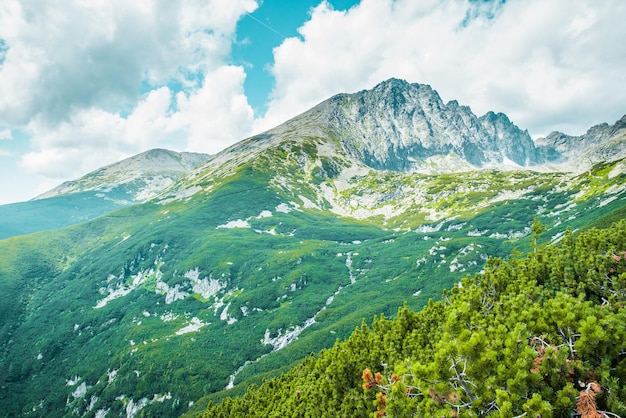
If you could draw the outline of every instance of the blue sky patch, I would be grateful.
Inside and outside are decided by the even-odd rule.
[[[246,15],[239,21],[237,29],[237,41],[233,47],[232,54],[233,64],[244,66],[247,74],[244,87],[249,102],[257,115],[265,114],[268,99],[274,83],[270,70],[273,60],[273,48],[277,47],[288,37],[302,37],[297,31],[309,18],[311,9],[319,5],[322,0],[300,0],[296,2],[287,2],[280,0],[265,0],[254,12]],[[346,10],[359,3],[359,0],[329,0],[328,2],[336,10]]]

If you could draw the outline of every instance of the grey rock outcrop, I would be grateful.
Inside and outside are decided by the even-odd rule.
[[[418,169],[425,159],[435,156],[453,155],[474,166],[499,165],[509,161],[521,166],[535,165],[544,161],[538,153],[527,131],[523,131],[511,122],[505,114],[490,112],[478,118],[469,107],[460,105],[455,100],[444,104],[437,92],[427,85],[411,84],[401,80],[390,79],[369,90],[349,95],[345,94],[333,97],[324,105],[335,104],[329,128],[340,141],[347,152],[373,168],[406,171]]]

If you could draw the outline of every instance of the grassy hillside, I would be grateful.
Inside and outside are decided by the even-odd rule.
[[[619,216],[624,206],[625,190],[621,162],[602,165],[576,178],[555,174],[482,172],[439,176],[381,173],[377,183],[372,173],[344,178],[347,162],[318,151],[328,145],[312,138],[302,143],[284,144],[248,161],[221,165],[182,180],[164,199],[115,211],[91,221],[60,230],[0,240],[0,387],[0,409],[5,415],[86,416],[118,415],[171,416],[185,413],[204,397],[218,399],[286,370],[291,365],[349,335],[362,320],[381,313],[391,318],[403,304],[416,311],[466,276],[481,271],[488,256],[505,257],[515,249],[530,250],[532,218],[536,216],[548,227],[539,242],[558,241],[568,225],[579,230],[607,216]],[[352,203],[340,201],[339,185],[360,189],[359,216],[348,214]],[[402,207],[397,217],[374,213],[381,204]],[[464,187],[470,185],[484,191],[475,196]],[[184,187],[196,188],[196,194],[178,194]],[[385,188],[390,181],[406,188]]]
[[[446,292],[442,301],[431,303],[419,312],[403,306],[392,321],[380,316],[369,326],[364,323],[355,329],[347,340],[308,358],[280,377],[249,388],[244,396],[210,404],[201,417],[259,417],[348,416],[352,417],[479,416],[606,417],[626,414],[626,312],[626,222],[622,221],[605,230],[593,229],[577,235],[568,232],[559,245],[539,248],[525,257],[516,256],[505,261],[497,258],[490,259],[483,274],[467,277],[457,286]]]

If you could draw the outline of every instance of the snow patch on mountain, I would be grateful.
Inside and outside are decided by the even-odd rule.
[[[614,195],[613,195],[601,201],[598,205],[598,207],[603,207],[614,201],[618,199],[618,196]]]
[[[90,412],[91,411],[93,410],[99,398],[97,396],[93,395],[92,395],[90,399],[90,401],[87,407],[86,406],[86,411]]]
[[[259,215],[256,216],[256,219],[268,218],[273,216],[272,212],[268,210],[262,210]]]
[[[225,321],[230,325],[238,321],[237,320],[237,319],[231,316],[228,311],[232,303],[228,303],[224,308],[221,313],[220,316],[220,320]]]
[[[184,299],[191,294],[183,290],[183,286],[180,284],[176,284],[175,286],[171,287],[165,282],[159,280],[156,284],[155,289],[155,294],[165,295],[165,303],[170,304],[178,300]]]
[[[255,232],[259,234],[264,234],[273,235],[273,236],[277,235],[275,228],[272,228],[268,230],[264,230],[254,229],[254,233]]]
[[[66,385],[69,386],[74,386],[79,382],[80,382],[82,378],[80,376],[76,375],[69,379],[66,379]]]
[[[307,328],[315,323],[315,315],[314,317],[309,318],[301,325],[296,326],[289,329],[283,333],[283,329],[278,329],[276,337],[271,337],[270,329],[266,329],[263,340],[261,340],[262,344],[267,345],[273,345],[273,351],[277,351],[285,347],[292,342],[296,340],[301,333]]]
[[[303,207],[309,209],[314,209],[321,210],[321,208],[316,204],[306,197],[302,195],[298,195],[299,199],[303,202]]]
[[[433,226],[434,225],[422,225],[418,227],[414,230],[414,232],[419,233],[428,233],[439,232],[443,226],[445,222],[441,222],[437,224]]]
[[[607,188],[604,193],[613,195],[616,194],[620,194],[626,191],[626,183],[621,183],[623,184],[615,184]]]
[[[352,253],[348,252],[346,256],[346,260],[345,264],[348,270],[350,282],[351,286],[352,285],[356,283],[356,279],[353,273],[352,262],[353,264],[352,257]]]
[[[113,370],[107,370],[107,375],[108,381],[107,379],[108,384],[112,383],[116,378],[119,370],[115,369]]]
[[[87,392],[88,388],[86,382],[82,382],[71,394],[71,396],[75,399],[79,399],[84,398]]]
[[[184,277],[189,279],[191,283],[193,292],[201,295],[204,299],[208,299],[216,294],[221,290],[226,289],[227,284],[218,280],[213,278],[211,274],[208,278],[199,279],[200,275],[199,267],[196,268],[185,273]]]
[[[615,165],[612,170],[608,173],[608,179],[612,179],[622,174],[626,173],[626,159],[625,159],[615,164]]]
[[[106,408],[108,409],[101,409],[97,410],[94,416],[94,418],[106,418],[110,410],[110,408]]]
[[[126,418],[133,418],[144,408],[149,405],[149,399],[144,397],[140,399],[135,403],[134,399],[129,399],[126,404],[125,410],[126,414]]]

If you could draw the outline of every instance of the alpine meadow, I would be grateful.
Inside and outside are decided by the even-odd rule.
[[[626,117],[592,127],[580,137],[559,132],[534,140],[501,112],[478,116],[455,100],[445,103],[431,86],[391,78],[368,90],[335,96],[271,130],[245,139],[213,156],[155,149],[103,168],[27,202],[0,206],[0,416],[83,417],[411,417],[448,416],[539,417],[626,417]]]

